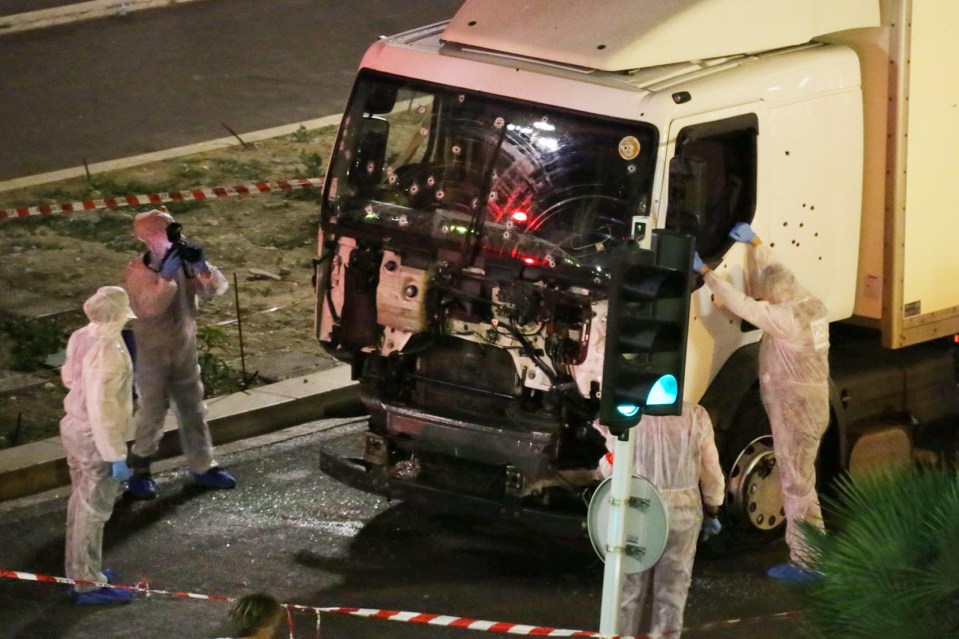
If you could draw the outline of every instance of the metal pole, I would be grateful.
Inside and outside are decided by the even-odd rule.
[[[623,578],[623,561],[625,554],[625,523],[630,495],[635,433],[635,427],[629,429],[626,438],[617,438],[615,445],[610,490],[609,526],[607,535],[600,626],[600,634],[604,636],[614,636],[618,634],[620,606],[620,596]]]
[[[238,329],[241,366],[242,382],[245,388],[247,381],[247,377],[245,365],[245,354],[242,330],[242,323],[239,296],[238,282],[236,272],[233,272],[235,300],[235,305]]]

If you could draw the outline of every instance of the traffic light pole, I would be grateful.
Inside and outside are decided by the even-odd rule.
[[[626,535],[625,523],[630,496],[635,434],[635,428],[629,428],[627,439],[617,438],[614,448],[612,473],[610,487],[610,501],[608,535],[607,534],[600,626],[600,635],[613,637],[618,634],[620,606],[620,593],[622,588]]]

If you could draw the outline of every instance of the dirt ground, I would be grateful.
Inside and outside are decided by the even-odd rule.
[[[297,191],[172,204],[168,206],[189,241],[203,245],[208,261],[219,267],[232,283],[230,292],[202,305],[200,326],[215,327],[212,354],[235,369],[241,368],[237,306],[242,316],[243,356],[249,375],[258,363],[288,353],[312,361],[329,360],[313,337],[312,261],[316,248],[320,188]],[[83,301],[101,285],[121,284],[125,265],[142,254],[143,246],[132,234],[132,218],[152,206],[8,220],[0,224],[0,323],[31,327],[32,335],[61,340],[86,321],[80,310]],[[312,131],[302,130],[288,136],[89,177],[0,193],[0,209],[87,200],[104,197],[153,193],[302,177],[322,177],[335,134],[334,127]],[[64,397],[55,366],[43,366],[31,372],[15,371],[14,349],[26,341],[9,330],[0,332],[0,447],[56,435]],[[42,317],[50,318],[38,326],[26,320]]]

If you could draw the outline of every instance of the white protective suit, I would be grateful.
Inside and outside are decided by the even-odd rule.
[[[710,271],[705,272],[705,281],[721,305],[764,331],[760,346],[759,367],[761,397],[771,426],[777,463],[780,472],[787,525],[786,540],[790,550],[790,561],[804,567],[805,546],[797,522],[804,520],[822,528],[823,522],[816,487],[815,462],[820,442],[830,420],[828,380],[829,327],[825,305],[796,282],[794,275],[761,244],[754,249],[748,266],[748,284],[762,301],[756,301]]]
[[[127,268],[125,283],[132,307],[138,318],[134,323],[136,351],[136,386],[138,397],[135,439],[130,459],[133,469],[149,468],[149,458],[157,452],[162,435],[164,420],[172,400],[178,419],[181,446],[193,473],[203,473],[215,465],[211,437],[205,417],[204,391],[199,372],[196,343],[197,295],[208,298],[225,293],[229,284],[218,269],[207,263],[208,273],[197,273],[188,264],[178,270],[172,280],[161,277],[158,270],[163,257],[171,246],[166,234],[166,227],[175,220],[168,213],[153,210],[139,215],[134,220],[134,230],[138,238],[146,244],[149,251],[143,258],[131,262]]]
[[[644,416],[635,428],[634,471],[651,481],[660,491],[668,509],[670,529],[664,554],[653,568],[642,573],[625,575],[622,587],[619,634],[629,636],[638,634],[649,581],[653,582],[651,632],[675,632],[670,637],[680,638],[686,600],[691,580],[697,542],[703,519],[703,503],[718,508],[723,502],[725,483],[717,452],[712,423],[706,410],[697,404],[684,401],[682,416]],[[612,473],[610,454],[599,463],[599,471],[606,478]],[[613,451],[615,438],[606,432],[608,450]]]
[[[90,323],[74,332],[68,341],[65,362],[61,370],[61,378],[68,391],[64,401],[65,415],[59,425],[70,472],[72,491],[68,504],[65,556],[65,571],[68,578],[100,582],[107,581],[101,570],[103,528],[111,514],[121,483],[111,475],[111,463],[125,460],[127,455],[126,442],[132,431],[133,400],[132,395],[133,369],[130,356],[121,336],[121,330],[131,316],[128,298],[122,287],[101,287],[83,306]],[[91,589],[77,586],[77,592]]]

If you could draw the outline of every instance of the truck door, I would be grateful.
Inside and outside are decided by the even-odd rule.
[[[762,104],[748,104],[732,108],[674,120],[670,123],[666,154],[666,173],[657,212],[656,226],[685,231],[696,236],[696,248],[704,262],[716,269],[724,259],[729,267],[723,271],[736,286],[743,287],[741,259],[745,252],[729,251],[734,242],[727,235],[736,222],[752,223],[757,207],[758,135]],[[712,303],[708,290],[701,288],[693,296],[689,321],[684,398],[688,401],[701,402],[705,393],[733,353],[760,338],[760,332],[731,318]],[[755,382],[752,370],[753,379],[742,378],[741,382],[747,388]]]

